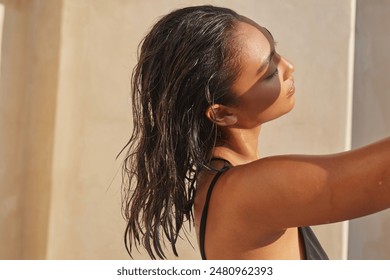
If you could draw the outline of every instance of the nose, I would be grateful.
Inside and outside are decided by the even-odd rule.
[[[284,67],[283,75],[283,79],[286,80],[290,78],[295,69],[294,65],[289,61],[286,58],[282,57],[281,58],[281,62],[283,69]]]

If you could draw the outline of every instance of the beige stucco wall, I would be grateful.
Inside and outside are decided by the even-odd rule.
[[[61,9],[61,2],[53,1],[24,1],[5,1],[4,25],[1,66],[0,138],[0,201],[2,207],[0,223],[0,237],[2,245],[0,252],[0,258],[45,258],[46,254],[48,219],[50,200],[54,117],[56,108],[55,103],[57,88],[59,40],[60,34],[59,30]]]
[[[131,70],[135,63],[137,46],[142,37],[159,16],[179,7],[204,3],[227,6],[250,17],[271,30],[278,44],[278,50],[295,64],[296,96],[297,106],[289,115],[264,126],[261,141],[261,154],[302,153],[319,154],[342,151],[349,148],[351,141],[351,127],[352,87],[355,11],[354,0],[299,0],[279,1],[271,0],[221,1],[85,0],[5,0],[3,43],[1,60],[0,145],[0,203],[5,210],[0,215],[0,243],[5,244],[0,252],[0,258],[33,259],[39,258],[56,259],[128,259],[122,240],[124,225],[120,209],[120,158],[115,160],[116,155],[127,141],[131,130],[129,83]],[[345,224],[316,227],[319,238],[332,259],[346,258],[348,230]],[[182,240],[179,250],[182,259],[199,259],[196,241],[192,233],[189,238],[193,246]],[[135,258],[149,258],[141,252],[133,254]]]
[[[390,17],[390,1],[385,0],[371,1],[357,0],[357,7],[355,69],[354,75],[353,130],[353,146],[357,147],[389,135],[390,129],[390,112],[389,108],[390,102],[390,58],[389,54],[390,46]],[[349,259],[390,259],[390,211],[387,210],[379,213],[351,221],[349,236]]]

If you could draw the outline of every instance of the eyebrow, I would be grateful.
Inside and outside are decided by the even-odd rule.
[[[260,73],[268,66],[271,61],[273,56],[274,56],[275,52],[275,49],[273,49],[267,57],[260,66],[258,70],[258,73]]]

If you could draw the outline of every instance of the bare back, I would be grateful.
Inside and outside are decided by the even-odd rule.
[[[229,206],[229,201],[221,201],[221,197],[220,192],[224,192],[223,188],[224,178],[228,176],[227,174],[222,174],[214,186],[212,183],[213,179],[218,177],[207,174],[203,184],[198,187],[195,203],[195,219],[196,231],[201,250],[202,258],[206,259],[205,255],[207,251],[207,259],[305,259],[305,254],[304,247],[297,228],[293,228],[262,238],[259,235],[251,234],[251,228],[247,228],[245,224],[241,222],[242,218],[235,213],[235,209]],[[207,230],[201,230],[202,222],[201,223],[202,216],[207,218],[203,225]],[[208,207],[204,207],[206,202],[208,193],[211,194],[210,198]],[[211,193],[209,188],[213,187],[215,188]],[[207,213],[203,212],[207,209]]]

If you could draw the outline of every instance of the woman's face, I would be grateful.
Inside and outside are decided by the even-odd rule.
[[[238,77],[232,86],[232,91],[237,102],[235,106],[231,107],[237,117],[236,127],[245,128],[251,128],[276,118],[288,112],[294,107],[295,99],[295,89],[292,74],[294,70],[294,66],[275,51],[275,43],[270,33],[263,27],[256,27],[247,23],[241,22],[237,24],[237,36],[235,40],[239,45],[238,49],[241,54],[239,55],[241,71]]]

